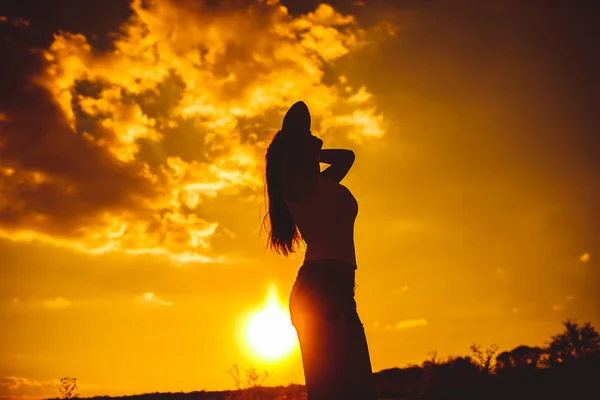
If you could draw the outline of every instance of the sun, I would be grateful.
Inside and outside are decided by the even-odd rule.
[[[245,335],[247,343],[254,354],[265,361],[279,361],[291,354],[298,344],[296,332],[290,320],[289,312],[281,304],[279,300],[276,287],[273,284],[269,289],[264,307],[250,316],[245,329]]]

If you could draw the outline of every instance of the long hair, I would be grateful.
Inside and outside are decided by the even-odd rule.
[[[281,171],[283,159],[285,142],[282,131],[280,129],[273,138],[268,148],[265,158],[265,179],[266,183],[265,190],[265,197],[267,201],[267,212],[263,219],[263,227],[268,231],[268,247],[277,253],[286,256],[286,257],[296,251],[297,247],[301,240],[300,234],[296,224],[284,200],[282,192]],[[265,225],[268,220],[268,227]]]

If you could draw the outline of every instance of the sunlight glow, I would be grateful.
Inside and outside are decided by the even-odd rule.
[[[290,320],[289,312],[282,305],[279,300],[276,287],[272,285],[268,292],[264,308],[258,311],[251,316],[246,326],[246,340],[253,353],[265,361],[277,361],[281,360],[292,353],[297,344],[297,339],[296,332]]]

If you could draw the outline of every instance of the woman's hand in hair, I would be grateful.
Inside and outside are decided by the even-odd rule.
[[[353,164],[356,156],[352,150],[342,149],[322,149],[320,153],[320,162],[331,165],[321,172],[321,176],[335,181],[339,182],[346,176]]]

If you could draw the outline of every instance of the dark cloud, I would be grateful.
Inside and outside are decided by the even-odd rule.
[[[56,104],[48,90],[33,83],[32,78],[40,74],[46,65],[41,55],[33,49],[24,46],[19,37],[0,42],[0,50],[5,61],[0,67],[0,73],[4,78],[1,82],[0,109],[5,118],[0,123],[0,156],[4,168],[12,170],[0,174],[0,190],[3,194],[0,216],[1,225],[12,230],[24,226],[35,226],[68,236],[74,234],[76,229],[87,224],[81,218],[92,219],[100,213],[121,208],[136,207],[141,197],[152,195],[152,189],[140,175],[140,165],[124,165],[102,148],[95,146],[74,133],[64,115]],[[32,174],[39,174],[37,180],[32,178]]]
[[[39,3],[29,1],[9,3],[5,11],[7,22],[19,18],[29,21],[27,26],[10,26],[0,44],[3,58],[0,103],[0,194],[0,234],[15,239],[41,238],[81,249],[178,253],[188,260],[207,250],[219,224],[198,211],[199,203],[222,192],[246,193],[262,186],[263,142],[270,137],[264,124],[298,96],[311,97],[316,118],[325,130],[335,125],[337,117],[326,113],[354,94],[343,91],[334,83],[321,80],[327,65],[362,46],[363,32],[351,16],[343,16],[330,6],[322,5],[305,15],[294,15],[272,3],[257,1],[206,2],[186,1],[144,1],[95,3],[88,8],[80,2],[63,0],[43,13]],[[360,122],[347,113],[340,122],[357,136],[382,133],[375,109],[366,92],[365,98],[353,104],[352,111],[362,111]]]

